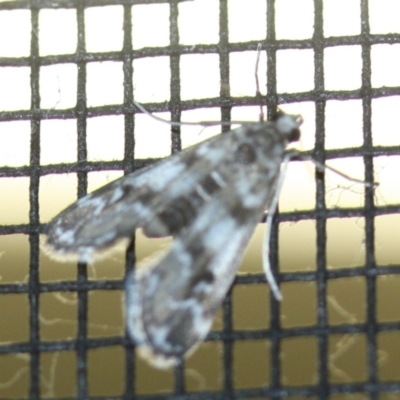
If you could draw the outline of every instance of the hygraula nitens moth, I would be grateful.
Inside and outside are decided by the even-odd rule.
[[[126,280],[126,309],[128,330],[140,353],[154,365],[161,368],[173,366],[183,357],[189,354],[204,340],[210,329],[215,315],[232,283],[246,247],[265,210],[273,200],[287,143],[299,140],[301,118],[279,112],[274,121],[245,124],[225,134],[214,137],[163,160],[145,169],[139,170],[113,182],[80,199],[58,215],[48,224],[45,247],[54,258],[90,263],[121,242],[129,243],[136,229],[141,227],[147,237],[173,236],[174,240],[171,249],[155,262],[129,275]],[[267,273],[267,280],[275,284],[271,275]],[[274,293],[279,296],[279,288]]]

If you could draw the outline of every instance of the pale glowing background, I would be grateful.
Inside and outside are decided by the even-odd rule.
[[[360,267],[365,261],[363,218],[328,219],[327,268]],[[280,271],[315,271],[316,235],[314,221],[302,221],[295,224],[281,224],[279,235]],[[327,101],[326,110],[326,145],[328,149],[355,147],[362,145],[362,100]],[[180,44],[218,43],[218,0],[196,0],[179,5]],[[76,51],[76,11],[51,9],[40,11],[39,26],[40,56],[71,54]],[[117,396],[122,393],[124,381],[124,349],[110,347],[88,352],[90,395]],[[181,99],[219,97],[218,55],[182,55],[181,60]],[[41,340],[67,340],[76,338],[76,299],[74,294],[41,294]],[[122,5],[86,9],[86,48],[88,52],[120,51],[122,47]],[[333,281],[328,284],[330,325],[365,322],[365,280],[356,278]],[[124,147],[124,121],[122,116],[105,116],[87,119],[88,160],[122,160]],[[76,105],[77,66],[73,64],[42,66],[40,73],[41,107],[45,109],[69,109]],[[325,48],[325,86],[327,90],[355,90],[361,86],[361,46],[356,45]],[[135,99],[141,103],[169,101],[170,93],[169,57],[137,59],[133,61]],[[123,103],[123,75],[121,62],[92,62],[87,64],[87,106],[92,107]],[[266,285],[238,286],[233,290],[234,328],[240,330],[269,329],[269,297]],[[76,120],[52,120],[41,121],[41,164],[76,163]],[[331,383],[352,383],[366,380],[365,344],[362,337],[342,337],[332,340]],[[277,92],[304,92],[314,88],[314,62],[312,50],[284,50],[277,53]],[[133,48],[161,47],[169,44],[169,6],[163,5],[133,5]],[[265,0],[229,0],[229,29],[231,42],[262,41],[266,38]],[[120,291],[90,292],[88,337],[122,336],[124,325]],[[316,346],[315,337],[283,343],[282,385],[316,384]],[[269,350],[265,342],[239,342],[234,345],[236,389],[267,386],[270,378],[267,369],[248,367],[268,364]],[[307,39],[313,36],[313,0],[276,0],[276,39]],[[280,212],[315,208],[314,166],[306,161],[290,164],[280,201]],[[187,391],[218,390],[222,387],[220,344],[206,343],[187,363]],[[73,396],[76,384],[74,352],[42,354],[42,394],[50,396]],[[315,325],[315,284],[282,284],[283,295],[281,323],[284,328]],[[30,10],[0,11],[0,37],[13,40],[0,40],[0,57],[27,57],[30,51]],[[40,184],[40,219],[45,223],[76,199],[77,176],[72,173],[42,176]],[[0,236],[0,283],[27,282],[30,244],[26,235]],[[29,165],[30,121],[0,122],[0,168]],[[0,179],[0,225],[28,224],[29,203],[28,198],[29,178]],[[29,336],[27,296],[16,294],[0,298],[0,343],[27,341]],[[140,158],[169,156],[170,152],[170,127],[139,114],[135,119],[135,157]],[[0,111],[26,110],[30,108],[30,68],[0,67]],[[397,119],[400,95],[372,100],[373,143],[377,146],[400,146],[400,129]],[[324,31],[327,36],[360,35],[359,0],[324,0]],[[400,86],[400,44],[372,46],[372,87]],[[375,176],[380,185],[376,191],[376,206],[400,203],[400,156],[382,156],[374,159]],[[376,256],[378,265],[400,264],[400,247],[397,242],[400,232],[400,215],[376,217]],[[29,356],[0,356],[0,398],[27,395]],[[256,52],[248,51],[230,54],[230,94],[237,97],[255,95],[254,68]],[[400,1],[395,0],[369,0],[371,34],[399,32]],[[327,207],[363,207],[363,188],[327,172]],[[378,295],[382,296],[377,311],[377,321],[399,321],[400,315],[399,276],[378,278]],[[159,372],[139,361],[137,365],[137,393],[172,392],[174,372]],[[315,146],[315,108],[312,102],[283,105],[285,111],[302,115],[304,119],[300,148],[308,151]],[[399,379],[398,357],[391,356],[393,343],[400,349],[400,336],[379,336],[382,355],[382,379]],[[76,264],[58,264],[41,254],[40,280],[46,282],[76,279]],[[90,279],[121,279],[124,273],[123,254],[88,268]],[[241,272],[261,273],[260,250],[264,226],[260,225],[246,254]],[[219,132],[219,127],[207,129],[182,127],[182,147],[198,143]],[[353,177],[364,179],[362,158],[346,158],[328,163]],[[220,120],[219,109],[201,109],[182,112],[182,121]],[[121,176],[119,170],[88,174],[89,192]],[[169,240],[149,241],[138,234],[137,245],[138,258],[147,258]],[[237,107],[232,110],[232,120],[254,120],[258,118],[258,107]],[[266,56],[263,51],[260,64],[261,87],[264,92]],[[349,368],[349,360],[361,357],[360,365]],[[217,319],[214,330],[222,329],[222,322]],[[159,113],[162,118],[170,119],[169,113]]]

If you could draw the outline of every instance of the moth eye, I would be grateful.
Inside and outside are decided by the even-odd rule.
[[[296,128],[298,129],[293,129],[289,137],[289,142],[291,142],[298,141],[300,138],[300,129]]]
[[[236,151],[236,160],[241,163],[244,164],[249,164],[255,162],[257,158],[256,152],[250,144],[244,143],[239,146]]]

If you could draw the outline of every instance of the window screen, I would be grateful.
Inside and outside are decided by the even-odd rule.
[[[398,19],[400,4],[394,0],[297,0],[77,1],[0,1],[0,224],[0,398],[39,399],[49,398],[78,399],[234,399],[397,399],[400,391],[400,254],[398,245],[400,196],[400,132],[396,118],[400,107],[400,37]],[[273,300],[262,272],[261,249],[265,225],[261,222],[248,248],[234,284],[218,314],[210,334],[194,355],[174,370],[159,371],[135,356],[135,349],[125,332],[124,309],[124,277],[134,266],[171,244],[169,239],[148,240],[139,231],[128,250],[92,266],[54,262],[40,248],[40,236],[47,222],[79,197],[115,179],[228,129],[215,128],[171,127],[137,111],[131,101],[137,100],[152,114],[172,121],[216,121],[258,120],[260,97],[256,95],[254,72],[258,44],[262,47],[258,72],[263,103],[270,115],[278,104],[284,111],[303,115],[302,137],[298,148],[307,155],[364,182],[380,182],[377,188],[357,184],[330,171],[317,173],[313,164],[299,159],[290,164],[272,231],[271,260],[284,297],[282,303]]]

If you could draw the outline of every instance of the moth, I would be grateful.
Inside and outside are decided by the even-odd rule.
[[[172,247],[158,260],[128,276],[126,280],[126,321],[128,330],[141,355],[157,367],[164,368],[173,366],[190,353],[204,340],[210,329],[216,313],[231,286],[247,245],[257,225],[274,198],[281,166],[288,143],[299,139],[301,118],[279,112],[273,121],[245,124],[224,134],[214,137],[148,167],[125,176],[80,199],[58,215],[47,226],[46,247],[54,258],[77,260],[88,263],[103,255],[110,249],[121,243],[128,244],[137,228],[141,228],[147,237],[174,236]],[[267,271],[268,282],[273,282]]]

